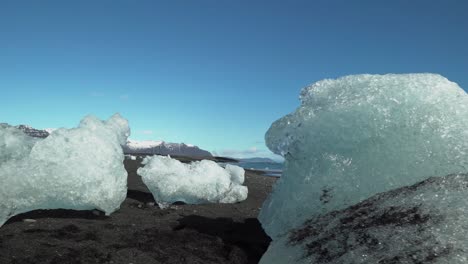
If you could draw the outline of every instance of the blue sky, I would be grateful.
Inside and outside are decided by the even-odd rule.
[[[83,116],[90,113],[105,119],[117,111],[130,121],[133,139],[150,139],[192,143],[221,155],[242,156],[270,156],[264,145],[264,134],[273,121],[294,110],[299,104],[298,95],[301,88],[321,79],[361,73],[393,73],[430,72],[442,74],[466,89],[468,84],[468,1],[237,1],[42,1],[0,0],[0,121],[15,124],[26,123],[38,128],[75,126]]]

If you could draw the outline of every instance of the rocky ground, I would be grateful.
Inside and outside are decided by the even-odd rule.
[[[49,210],[41,210],[30,212],[13,217],[0,230],[0,264],[13,263],[54,263],[58,264],[119,263],[129,264],[150,263],[257,263],[267,248],[270,242],[256,218],[263,202],[271,190],[275,178],[263,176],[255,171],[246,171],[246,184],[250,190],[248,200],[235,204],[222,204],[192,205],[178,204],[163,210],[157,206],[151,194],[142,182],[136,171],[140,165],[140,160],[125,160],[125,166],[129,174],[127,198],[119,210],[108,217],[97,211]]]

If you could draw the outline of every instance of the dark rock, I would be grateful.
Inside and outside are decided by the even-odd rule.
[[[306,221],[302,227],[289,232],[284,246],[299,249],[304,254],[298,257],[297,262],[302,263],[376,263],[380,264],[401,263],[465,263],[468,258],[468,251],[465,246],[468,241],[468,203],[464,202],[468,194],[468,174],[456,174],[443,177],[434,177],[413,185],[397,189],[376,195],[358,204],[339,211],[334,211]]]

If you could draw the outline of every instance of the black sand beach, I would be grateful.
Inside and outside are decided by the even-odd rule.
[[[127,198],[118,211],[107,217],[97,211],[41,210],[30,212],[13,217],[0,230],[0,263],[30,264],[45,263],[63,264],[116,263],[134,264],[147,263],[257,263],[271,241],[265,234],[256,218],[263,202],[271,190],[275,178],[263,176],[256,171],[246,171],[246,184],[249,189],[248,200],[235,204],[188,205],[179,204],[163,210],[156,205],[152,196],[136,173],[141,161],[125,160],[125,166],[129,174]]]

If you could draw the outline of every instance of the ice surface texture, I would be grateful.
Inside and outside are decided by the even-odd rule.
[[[126,198],[127,184],[127,173],[123,164],[124,157],[121,145],[125,143],[130,132],[127,120],[116,114],[106,121],[102,121],[92,116],[85,117],[76,129],[58,129],[45,139],[33,139],[16,129],[0,127],[0,226],[9,218],[17,214],[37,209],[54,209],[58,208],[84,210],[95,208],[104,211],[107,215],[118,209],[121,203]]]
[[[259,263],[309,263],[332,264],[398,264],[430,263],[435,264],[459,264],[468,263],[468,204],[465,199],[468,195],[468,174],[460,174],[441,177],[434,177],[408,187],[404,187],[376,195],[369,199],[340,211],[334,211],[308,220],[300,228],[292,230],[285,236],[281,238],[272,245]]]
[[[205,160],[185,164],[169,157],[161,156],[146,157],[143,161],[144,167],[138,169],[137,173],[142,176],[143,181],[152,193],[159,206],[163,208],[174,202],[184,202],[188,204],[219,203],[233,203],[245,200],[248,194],[248,188],[242,185],[244,181],[244,169],[237,166],[227,165],[225,169],[220,166],[213,161]]]
[[[335,210],[342,209],[355,204],[375,194],[416,183],[433,176],[444,176],[449,174],[468,171],[468,95],[456,84],[439,75],[429,74],[360,75],[343,77],[335,80],[322,80],[302,90],[300,98],[303,103],[296,111],[274,122],[266,135],[267,146],[273,151],[284,156],[286,160],[283,175],[276,185],[272,194],[263,205],[259,218],[267,232],[274,240],[292,228],[298,228],[307,219]]]
[[[0,124],[0,165],[5,162],[11,160],[15,160],[20,159],[28,155],[34,145],[38,140],[25,134],[20,130],[14,127],[3,124]]]

